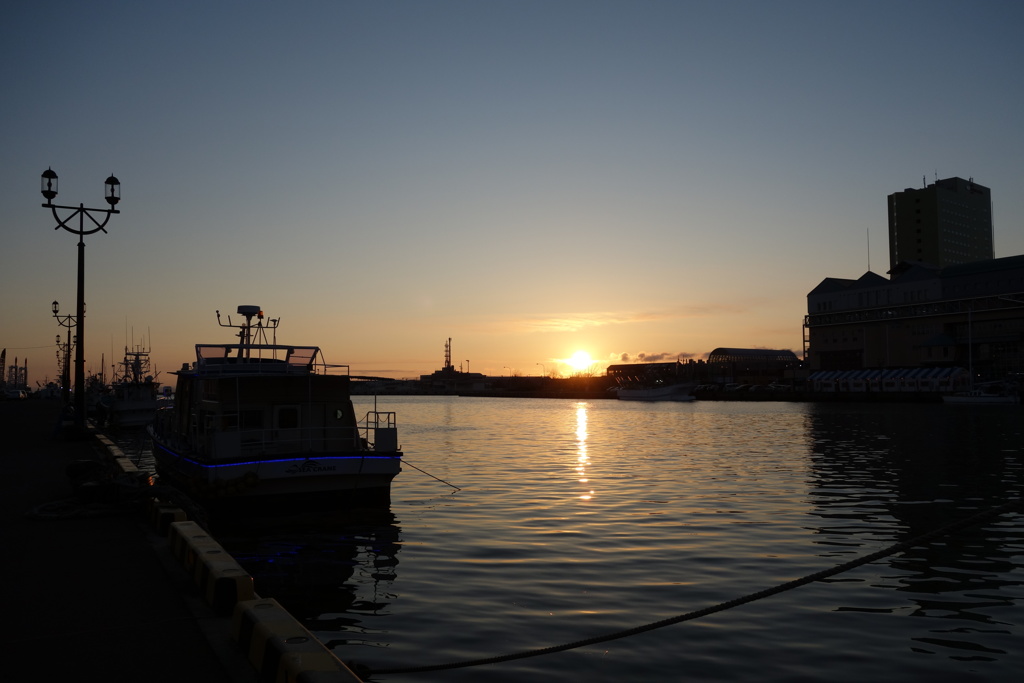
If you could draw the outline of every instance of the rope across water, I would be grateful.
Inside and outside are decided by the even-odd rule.
[[[940,527],[930,532],[894,544],[873,553],[859,557],[845,563],[751,594],[680,615],[618,632],[601,635],[569,643],[532,650],[480,659],[442,664],[390,669],[372,669],[357,663],[349,664],[364,677],[375,675],[419,673],[492,664],[560,652],[636,635],[723,611],[833,576],[925,543],[1019,508],[1023,499],[1015,499],[997,507],[983,511]]]

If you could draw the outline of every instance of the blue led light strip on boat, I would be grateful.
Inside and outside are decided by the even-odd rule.
[[[368,454],[362,455],[328,456],[304,458],[284,458],[241,461],[219,464],[214,464],[196,460],[174,452],[163,446],[158,446],[161,450],[171,455],[178,460],[182,460],[200,467],[209,468],[236,467],[242,465],[258,465],[271,463],[296,462],[344,460],[383,459],[383,460],[400,459],[401,455],[374,455]]]

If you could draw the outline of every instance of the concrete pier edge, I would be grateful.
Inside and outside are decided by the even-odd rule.
[[[259,681],[284,681],[315,680],[319,683],[361,683],[361,679],[278,603],[271,598],[260,598],[255,592],[253,578],[197,523],[189,520],[186,511],[169,502],[153,496],[144,510],[144,520],[177,564],[178,570],[186,574],[207,609],[212,610],[214,618],[205,617],[199,621],[206,624],[205,633],[214,650],[223,653],[227,649],[226,634],[230,634],[230,644],[238,656],[221,658],[227,669],[237,669],[240,656],[254,668]],[[103,457],[112,468],[115,476],[140,476],[140,470],[107,435],[93,431],[93,437],[103,450]]]

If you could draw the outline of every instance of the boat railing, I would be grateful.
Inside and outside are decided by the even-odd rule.
[[[326,456],[342,452],[357,452],[365,449],[359,438],[358,430],[348,427],[328,428],[327,427],[282,429],[262,428],[223,431],[210,434],[205,445],[205,455],[213,461],[240,458],[261,458],[267,456],[284,456],[296,453],[307,453],[313,459],[319,452]]]
[[[359,428],[362,433],[363,437],[373,450],[377,452],[395,452],[399,450],[396,421],[396,413],[392,411],[368,411],[365,417],[359,424]]]
[[[283,363],[257,359],[249,359],[242,362],[236,362],[231,358],[226,362],[217,361],[203,363],[199,369],[203,375],[243,375],[252,376],[307,375],[311,374],[320,375],[327,375],[350,376],[350,367],[346,365],[328,365],[324,364],[295,366]]]
[[[214,461],[282,455],[299,452],[307,452],[314,458],[316,453],[330,454],[342,452],[393,453],[399,451],[395,413],[371,411],[356,427],[260,428],[220,431],[201,436],[194,428],[189,439],[177,438],[173,426],[174,415],[172,409],[157,410],[153,423],[154,433],[174,450],[187,448],[189,443],[204,457]]]

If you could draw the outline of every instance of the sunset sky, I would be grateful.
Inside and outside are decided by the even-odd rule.
[[[279,342],[321,345],[329,362],[351,364],[353,374],[411,377],[441,368],[449,336],[456,367],[494,375],[572,372],[563,361],[584,350],[599,373],[611,362],[702,357],[718,346],[801,349],[806,294],[824,278],[887,271],[886,195],[943,177],[969,177],[993,190],[996,256],[1024,255],[1024,3],[1011,1],[561,1],[110,1],[11,2],[0,23],[2,61],[0,339],[9,364],[28,358],[30,385],[56,377],[54,299],[70,314],[76,299],[76,236],[58,229],[39,192],[40,174],[50,166],[60,176],[57,203],[103,208],[103,180],[113,173],[121,182],[121,210],[102,233],[86,237],[86,356],[90,373],[119,360],[126,345],[151,347],[156,370],[166,373],[193,359],[193,344],[230,340],[214,316],[253,303],[281,322]]]

